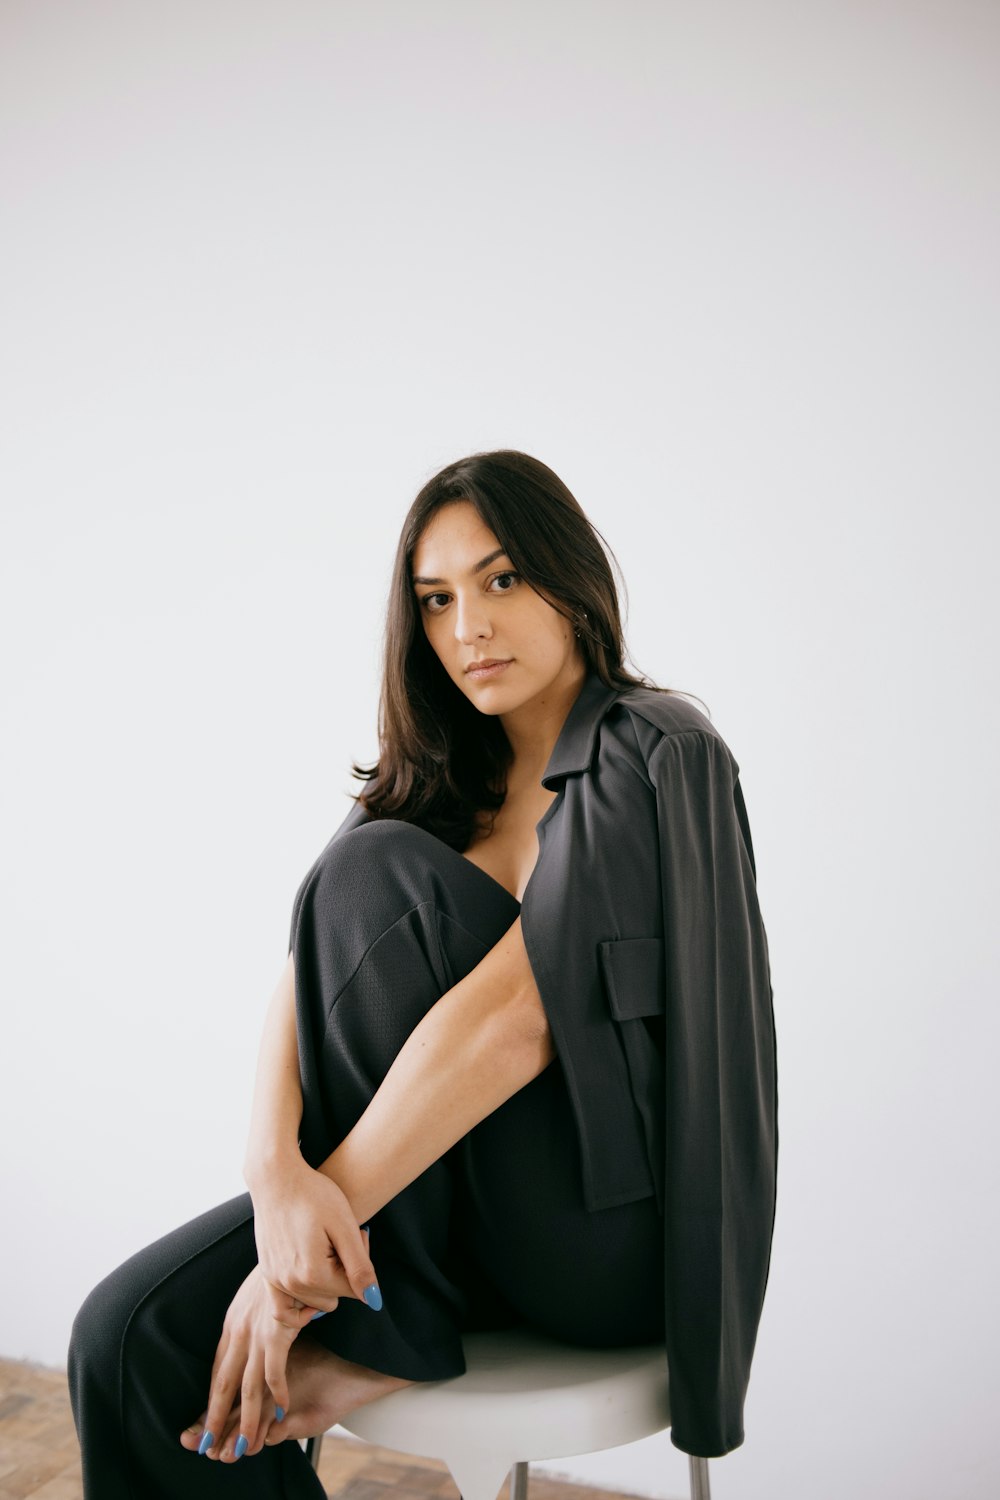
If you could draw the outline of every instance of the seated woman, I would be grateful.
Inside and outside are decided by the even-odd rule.
[[[93,1290],[76,1316],[69,1357],[70,1388],[90,1500],[231,1494],[318,1497],[323,1490],[296,1439],[322,1432],[358,1406],[409,1384],[463,1374],[462,1333],[523,1323],[561,1340],[592,1347],[662,1342],[669,1369],[673,1443],[687,1453],[716,1457],[743,1442],[743,1403],[769,1266],[775,1198],[777,1107],[772,994],[750,833],[735,759],[709,719],[679,694],[627,673],[617,594],[604,548],[576,501],[550,468],[506,449],[451,463],[422,488],[402,524],[388,608],[377,766],[354,771],[369,784],[304,877],[294,900],[288,956],[264,1025],[244,1175],[249,1189],[141,1250]]]

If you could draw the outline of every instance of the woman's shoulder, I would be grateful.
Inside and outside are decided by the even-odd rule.
[[[652,757],[667,737],[697,734],[708,737],[724,747],[731,758],[732,753],[719,731],[706,714],[678,691],[637,686],[623,689],[610,704],[603,728],[611,738],[632,748],[647,769]]]
[[[632,716],[650,724],[663,735],[699,729],[714,735],[717,731],[709,718],[679,691],[638,686],[622,689],[615,703]]]
[[[609,724],[620,726],[631,724],[641,743],[653,748],[666,736],[698,731],[720,739],[719,733],[709,718],[678,690],[663,690],[642,686],[630,687],[621,690],[609,707]]]

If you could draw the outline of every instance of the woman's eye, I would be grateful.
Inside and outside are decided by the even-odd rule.
[[[518,579],[519,575],[510,570],[494,575],[490,582],[495,582],[499,579]],[[505,587],[499,592],[509,592],[513,590],[509,587]]]
[[[520,580],[520,575],[512,570],[506,570],[494,575],[489,581],[490,586],[500,580],[509,580],[506,584],[493,592],[511,592]],[[422,597],[420,602],[423,609],[430,613],[439,612],[445,607],[443,603],[439,605],[434,601],[442,600],[446,602],[450,596],[443,593],[433,593]]]

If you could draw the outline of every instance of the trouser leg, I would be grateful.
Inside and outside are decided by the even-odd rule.
[[[408,1036],[440,997],[481,961],[517,917],[520,903],[492,878],[427,832],[395,819],[364,824],[333,841],[311,873],[301,897],[294,937],[298,1038],[304,1100],[301,1140],[305,1158],[316,1166],[336,1147],[361,1116]],[[384,1302],[378,1314],[355,1299],[342,1299],[335,1313],[318,1321],[308,1332],[341,1356],[374,1369],[416,1380],[445,1378],[465,1371],[460,1332],[474,1322],[513,1320],[496,1290],[479,1286],[472,1268],[462,1264],[451,1246],[456,1157],[453,1147],[372,1217],[370,1248]]]
[[[234,1465],[223,1465],[183,1449],[178,1436],[205,1409],[213,1360],[228,1303],[256,1262],[251,1200],[245,1193],[192,1220],[133,1256],[91,1291],[74,1321],[68,1361],[69,1390],[82,1452],[84,1495],[90,1500],[208,1500],[225,1492],[249,1500],[323,1500],[325,1492],[299,1445],[289,1440]]]
[[[664,1340],[664,1223],[654,1196],[589,1213],[584,1205],[579,1147],[572,1106],[559,1059],[487,1117],[457,1145],[455,1238],[478,1274],[498,1287],[521,1321],[554,1338],[588,1347],[612,1347]]]
[[[284,1442],[235,1465],[216,1464],[181,1447],[178,1434],[203,1411],[225,1311],[256,1259],[251,1200],[245,1194],[192,1220],[132,1257],[92,1290],[75,1319],[69,1353],[69,1387],[81,1445],[86,1500],[157,1500],[184,1495],[199,1500],[226,1489],[235,1495],[307,1500],[323,1490],[297,1443]],[[296,943],[297,1007],[304,1080],[304,1145],[310,1161],[326,1156],[361,1115],[400,1046],[428,1008],[500,938],[519,908],[506,891],[429,835],[395,834],[387,827],[375,843],[322,862],[301,905]],[[324,1343],[363,1364],[416,1379],[438,1378],[464,1369],[457,1327],[503,1318],[502,1298],[478,1287],[468,1265],[449,1267],[447,1232],[452,1194],[450,1153],[374,1218],[372,1251],[387,1306],[378,1314],[349,1298],[299,1337],[314,1336],[326,1325]],[[474,909],[479,932],[461,930],[435,863],[439,850],[459,861],[460,882],[477,887]],[[327,1033],[322,1011],[333,998],[345,1001]]]
[[[519,1319],[567,1340],[598,1346],[652,1341],[663,1336],[663,1226],[654,1197],[591,1214],[584,1209],[577,1130],[559,1059],[485,1119],[372,1218],[371,1251],[384,1299],[378,1315],[358,1301],[343,1299],[335,1315],[317,1322],[314,1335],[345,1358],[412,1379],[444,1378],[465,1369],[460,1333],[474,1326],[497,1326]],[[332,1151],[364,1110],[406,1038],[431,1006],[491,949],[519,914],[520,904],[490,876],[425,831],[395,820],[363,824],[329,845],[303,893],[295,940],[299,1045],[306,1100],[302,1141],[306,1158],[316,1164]]]
[[[460,1332],[520,1320],[582,1344],[639,1342],[662,1336],[662,1230],[653,1199],[587,1215],[572,1113],[558,1058],[372,1217],[371,1252],[384,1298],[380,1313],[351,1298],[304,1332],[349,1360],[413,1380],[445,1378],[465,1371]],[[343,1139],[363,1112],[403,1043],[429,1008],[494,946],[521,909],[512,896],[476,866],[422,830],[390,820],[362,825],[332,843],[310,874],[300,902],[294,938],[297,1018],[304,1101],[302,1144],[306,1159],[317,1165]],[[242,1495],[303,1497],[322,1494],[297,1445],[288,1441],[234,1466],[212,1463],[182,1449],[177,1436],[205,1408],[211,1365],[227,1306],[256,1259],[250,1200],[246,1195],[194,1220],[125,1263],[91,1294],[76,1320],[70,1354],[70,1384],[82,1444],[87,1500],[214,1495],[221,1484]]]

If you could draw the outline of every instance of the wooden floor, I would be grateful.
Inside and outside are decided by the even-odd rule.
[[[83,1500],[79,1453],[64,1372],[0,1359],[0,1500]],[[443,1462],[395,1453],[354,1439],[326,1436],[321,1451],[320,1475],[329,1494],[344,1500],[459,1500],[459,1492]],[[529,1500],[625,1500],[613,1493],[531,1474]],[[508,1488],[506,1481],[498,1494],[505,1498]]]

